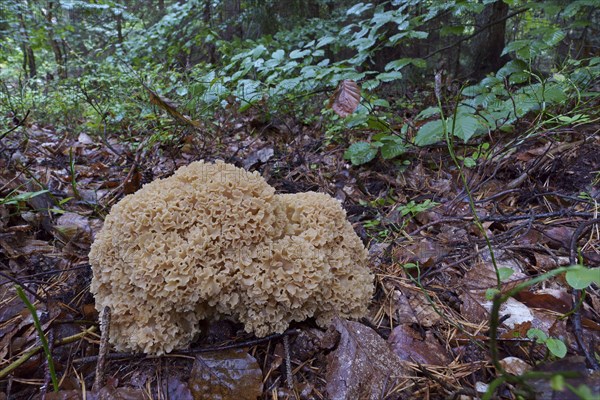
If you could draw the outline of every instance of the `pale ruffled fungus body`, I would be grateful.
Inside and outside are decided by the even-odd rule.
[[[242,323],[246,331],[260,336],[283,332],[291,322],[313,317],[319,325],[326,326],[335,315],[356,319],[364,314],[373,292],[373,277],[367,267],[367,252],[346,218],[346,214],[337,200],[320,193],[279,194],[256,172],[252,173],[222,162],[212,163],[196,162],[176,171],[173,176],[147,184],[139,191],[124,198],[112,208],[94,242],[90,254],[93,276],[91,290],[95,296],[97,309],[111,308],[110,340],[118,350],[142,351],[151,354],[161,354],[188,345],[199,332],[199,322],[206,319],[231,318]]]

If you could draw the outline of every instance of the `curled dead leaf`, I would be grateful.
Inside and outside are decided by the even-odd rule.
[[[146,90],[149,95],[149,99],[151,104],[155,105],[164,110],[170,115],[182,123],[193,127],[198,129],[201,125],[199,121],[193,120],[186,116],[180,113],[177,109],[176,105],[169,99],[161,96],[156,93],[146,86],[144,85]]]
[[[357,108],[360,102],[361,95],[360,92],[360,88],[357,83],[352,80],[344,80],[339,83],[329,100],[328,107],[333,109],[340,117],[344,118],[353,113]]]

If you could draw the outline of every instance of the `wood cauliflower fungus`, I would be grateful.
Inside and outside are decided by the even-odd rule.
[[[90,257],[93,275],[91,288],[98,311],[110,306],[112,317],[109,336],[116,349],[161,354],[188,345],[199,332],[199,321],[206,319],[231,318],[244,324],[245,330],[259,336],[283,332],[291,322],[314,317],[319,325],[326,326],[335,315],[356,319],[365,313],[373,291],[373,278],[366,266],[367,252],[349,223],[339,202],[328,195],[319,193],[279,194],[256,172],[252,173],[222,162],[214,163],[195,162],[176,171],[173,176],[150,183],[137,192],[124,198],[113,207],[91,248]]]

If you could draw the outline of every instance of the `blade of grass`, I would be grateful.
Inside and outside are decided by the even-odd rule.
[[[57,392],[59,388],[57,378],[51,353],[50,352],[48,342],[39,320],[36,309],[33,305],[28,299],[22,287],[16,284],[16,290],[19,297],[25,304],[29,310],[32,316],[34,325],[38,333],[46,358],[52,382],[54,392]]]

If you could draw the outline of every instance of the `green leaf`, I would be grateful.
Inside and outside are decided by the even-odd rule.
[[[371,20],[372,26],[373,24],[372,29],[378,29],[385,24],[393,20],[394,16],[393,12],[389,11],[385,11],[387,12],[376,12]]]
[[[544,100],[548,102],[555,103],[561,103],[567,100],[567,96],[561,87],[557,85],[550,85],[545,87],[544,94]]]
[[[580,399],[585,400],[596,400],[598,399],[597,395],[595,398],[590,387],[584,384],[580,384],[577,388],[571,387],[570,390],[574,392]]]
[[[453,129],[453,135],[461,139],[466,143],[476,132],[477,129],[480,125],[477,118],[475,116],[464,114],[458,114],[456,120],[456,124],[452,125],[453,119],[452,117],[448,122],[449,129]]]
[[[527,331],[527,337],[534,340],[539,343],[544,343],[547,341],[548,337],[545,332],[539,329],[535,328],[532,328]]]
[[[500,79],[504,79],[514,73],[520,73],[524,72],[527,68],[527,64],[523,61],[518,59],[510,61],[506,64],[496,73],[496,77]]]
[[[483,88],[479,85],[471,85],[473,86],[469,86],[465,87],[462,91],[462,95],[470,97],[474,97],[482,93]]]
[[[500,280],[504,282],[505,281],[514,273],[514,270],[512,268],[504,267],[500,267],[502,268],[498,268],[499,276],[500,276]]]
[[[394,45],[401,39],[405,37],[407,37],[409,32],[401,32],[392,36],[388,39],[389,44]]]
[[[506,46],[505,47],[501,55],[503,55],[507,54],[511,52],[517,52],[525,48],[529,45],[531,44],[531,40],[517,40],[510,43]]]
[[[385,71],[395,70],[399,70],[409,64],[412,64],[420,68],[425,68],[427,64],[426,61],[420,58],[402,58],[390,62],[384,67]]]
[[[463,161],[463,165],[468,168],[471,168],[476,166],[477,164],[475,160],[471,157],[465,157]]]
[[[437,142],[444,139],[444,125],[442,120],[434,120],[427,123],[421,126],[415,137],[415,144],[419,146],[426,146]]]
[[[368,124],[369,118],[370,120],[369,115],[365,114],[366,113],[357,112],[346,117],[344,121],[345,126],[348,128],[352,128],[360,126],[364,126]],[[360,105],[359,108],[360,110]]]
[[[356,142],[349,147],[344,154],[344,158],[350,160],[353,165],[361,165],[366,163],[374,159],[377,154],[377,149],[371,146],[371,144],[366,142]]]
[[[566,272],[566,280],[569,285],[575,289],[585,289],[593,283],[600,285],[600,268],[586,268],[583,266],[579,266],[580,268],[570,270]]]
[[[382,157],[385,159],[391,159],[396,157],[406,152],[406,148],[401,137],[395,136],[390,135],[383,138],[382,139],[383,146],[380,147]]]
[[[263,53],[267,50],[265,46],[261,44],[262,45],[259,45],[255,48],[253,49],[252,54],[253,57],[256,58],[260,57]]]
[[[376,117],[371,115],[370,114],[367,120],[367,126],[371,129],[375,131],[385,132],[389,132],[389,126],[384,123],[385,122]]]
[[[385,71],[396,70],[398,70],[411,63],[410,58],[403,58],[401,59],[395,60],[388,63],[387,63],[385,67],[384,66]]]
[[[284,50],[280,49],[279,49],[275,51],[271,54],[271,56],[272,58],[279,61],[283,60],[285,54]]]
[[[393,71],[391,72],[386,72],[378,74],[378,75],[374,78],[384,82],[388,82],[396,80],[402,78],[402,73],[398,71]]]
[[[556,45],[563,40],[566,36],[566,34],[562,31],[558,29],[548,32],[543,36],[543,40],[547,45],[551,47]]]
[[[348,9],[346,13],[348,15],[354,14],[355,15],[359,15],[365,11],[373,7],[374,6],[370,3],[365,4],[361,2]]]
[[[559,339],[554,338],[550,338],[546,341],[546,345],[550,352],[555,356],[559,358],[564,358],[567,352],[567,348],[565,344]]]
[[[13,196],[9,196],[5,198],[0,198],[0,204],[16,204],[20,202],[24,202],[29,200],[35,197],[48,192],[48,190],[39,190],[41,191],[31,192],[27,192],[23,193]]]
[[[422,31],[409,31],[407,37],[411,38],[420,39],[425,39],[429,36],[428,32]]]
[[[490,301],[494,299],[494,297],[498,294],[500,294],[500,292],[498,289],[494,288],[490,288],[486,290],[485,294],[485,298]]]
[[[418,120],[427,119],[440,113],[440,108],[438,107],[428,107],[420,112],[416,117],[415,119]]]
[[[301,58],[311,53],[311,51],[309,50],[301,50],[295,49],[297,50],[293,50],[289,55],[290,58],[292,59],[296,59]]]
[[[381,81],[380,81],[376,79],[369,79],[371,80],[364,81],[362,84],[362,89],[368,91],[370,91],[376,88],[380,85]]]
[[[372,47],[376,44],[376,39],[372,37],[365,37],[363,38],[359,38],[354,40],[349,43],[349,46],[354,47],[359,51],[364,51],[371,48]]]
[[[331,36],[327,36],[323,37],[317,42],[316,47],[317,49],[332,43],[336,41],[336,38],[335,38]]]
[[[389,108],[390,106],[389,102],[387,100],[378,98],[373,101],[372,102],[373,106],[377,106],[382,107]]]

